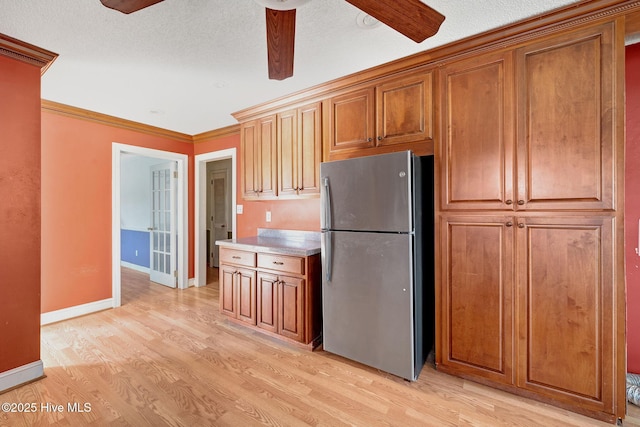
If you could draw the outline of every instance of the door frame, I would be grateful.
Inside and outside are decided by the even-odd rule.
[[[236,219],[237,211],[236,207],[237,187],[237,152],[236,148],[231,148],[202,154],[195,156],[195,244],[194,267],[195,272],[194,285],[200,287],[206,285],[206,274],[208,254],[206,247],[206,240],[207,218],[206,212],[207,194],[207,171],[206,164],[212,161],[228,159],[232,159],[231,176],[231,213],[230,217],[232,236],[236,237]],[[207,254],[207,257],[203,259],[203,254]]]
[[[112,296],[114,308],[121,306],[121,268],[120,264],[121,256],[121,237],[120,232],[121,224],[121,168],[122,154],[128,153],[148,157],[152,157],[176,162],[178,175],[177,182],[177,247],[178,255],[176,260],[178,273],[178,289],[185,289],[189,286],[188,281],[188,218],[187,212],[188,206],[188,179],[186,179],[188,172],[188,155],[113,142],[112,147]]]
[[[230,187],[231,181],[231,170],[227,168],[222,169],[217,169],[211,170],[207,177],[208,192],[207,209],[211,209],[211,216],[214,217],[215,201],[215,194],[213,182],[216,175],[220,176],[224,175],[225,185],[225,193],[224,204],[225,216],[227,227],[225,231],[228,232],[230,228],[228,226],[231,222],[231,218],[232,214],[231,209],[231,196],[226,188]],[[211,228],[211,236],[215,237],[216,231],[214,218],[207,217],[206,222]],[[211,248],[206,248],[207,252],[207,262],[212,264],[215,259],[215,249],[213,254],[209,252]]]

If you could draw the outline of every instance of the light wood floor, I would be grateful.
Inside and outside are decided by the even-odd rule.
[[[298,349],[229,323],[219,314],[217,284],[180,291],[149,283],[146,275],[127,269],[123,274],[122,307],[42,327],[42,357],[47,378],[0,395],[0,403],[35,403],[39,409],[34,413],[0,413],[0,426],[236,426],[266,425],[271,426],[462,426],[604,426],[609,425],[579,415],[440,373],[431,366],[425,366],[418,381],[411,383],[321,351],[313,352]],[[68,410],[69,404],[90,405],[90,411],[73,413]],[[50,412],[41,407],[47,403],[64,406],[63,412]],[[624,426],[640,426],[640,418],[637,413],[625,421]]]

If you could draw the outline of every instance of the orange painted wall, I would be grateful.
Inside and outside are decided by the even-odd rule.
[[[185,154],[189,155],[189,241],[193,243],[193,144],[52,113],[45,110],[42,114],[42,313],[110,298],[112,293],[111,254],[111,230],[112,142]],[[192,260],[189,266],[189,277],[194,277]],[[193,260],[193,245],[190,245],[189,258]]]
[[[241,153],[240,134],[200,142],[195,144],[194,151],[195,155],[231,148],[237,148],[237,181],[238,185],[237,204],[243,204],[243,214],[237,215],[237,237],[245,237],[257,235],[257,228],[270,228],[296,230],[320,231],[320,202],[319,198],[295,200],[247,201],[242,198],[241,188]],[[266,222],[266,211],[271,211],[273,220],[269,223]]]
[[[0,253],[0,373],[40,360],[40,241],[41,237],[40,186],[41,149],[40,144],[40,68],[0,55]]]
[[[629,372],[640,373],[640,257],[635,253],[635,248],[639,246],[638,237],[638,222],[640,218],[640,78],[640,43],[626,47],[626,132],[625,175],[625,243],[627,300],[627,367]]]

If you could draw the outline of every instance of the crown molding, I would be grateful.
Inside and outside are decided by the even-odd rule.
[[[199,143],[219,138],[230,136],[239,135],[240,133],[240,124],[235,124],[222,128],[194,135],[193,140],[194,143]]]
[[[41,75],[44,74],[49,67],[58,56],[57,54],[41,48],[0,33],[0,55],[6,56],[38,67],[41,69]]]
[[[41,106],[42,110],[56,114],[107,125],[129,130],[132,130],[160,137],[169,138],[183,142],[193,143],[193,136],[186,134],[172,131],[116,117],[55,102],[46,100],[41,100]]]
[[[424,68],[435,67],[464,56],[490,50],[513,48],[544,35],[602,20],[609,20],[621,17],[628,17],[628,33],[635,30],[639,24],[640,0],[583,0],[576,4],[572,4],[498,28],[435,48],[421,52],[302,90],[232,113],[235,119],[242,122],[308,102],[322,99],[337,91],[349,89],[361,84],[370,84],[377,80],[397,73]]]

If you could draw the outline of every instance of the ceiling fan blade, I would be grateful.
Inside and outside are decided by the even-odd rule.
[[[411,39],[418,43],[436,34],[445,18],[443,15],[423,3],[419,0],[345,0],[349,3]]]
[[[128,14],[132,13],[162,1],[164,0],[100,0],[104,6],[119,11],[123,13]]]
[[[268,69],[269,79],[282,80],[292,76],[293,74],[294,51],[295,31],[296,10],[275,10],[266,8],[266,34],[268,58]]]

